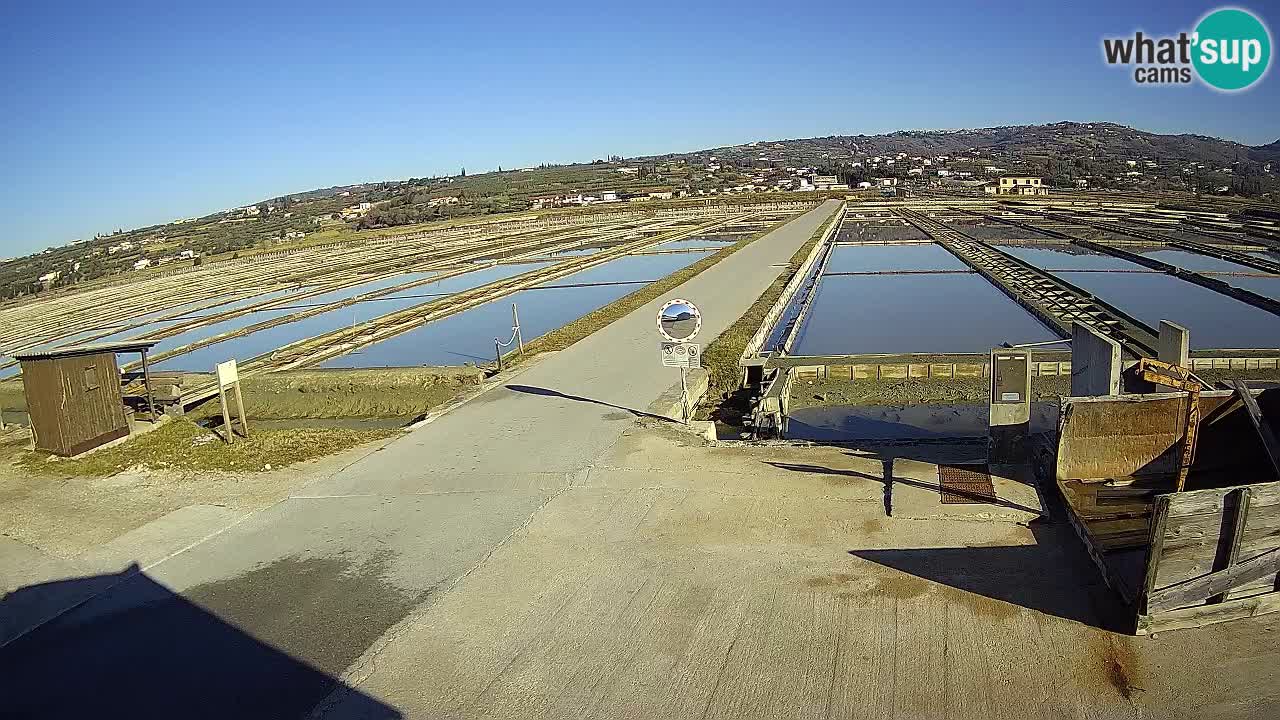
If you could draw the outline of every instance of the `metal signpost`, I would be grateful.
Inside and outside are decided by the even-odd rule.
[[[682,421],[687,424],[691,418],[687,385],[687,369],[700,367],[701,347],[690,342],[700,331],[702,320],[700,310],[690,301],[677,298],[666,302],[658,312],[657,325],[659,333],[665,340],[660,343],[660,360],[665,367],[675,367],[680,368]]]
[[[238,411],[238,417],[244,437],[249,438],[249,432],[238,375],[237,362],[233,359],[222,363],[218,363],[215,368],[218,385],[218,390],[227,443],[233,445],[234,435],[228,405],[227,390],[233,388]]]

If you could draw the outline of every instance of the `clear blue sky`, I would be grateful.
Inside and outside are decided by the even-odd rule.
[[[1133,32],[1170,33],[1188,28],[1215,3],[983,3],[929,2],[823,3],[567,2],[187,3],[43,2],[9,4],[0,33],[0,89],[7,101],[0,123],[3,146],[0,257],[21,254],[106,231],[154,223],[329,185],[531,165],[704,148],[761,139],[1078,120],[1119,122],[1154,131],[1203,133],[1260,145],[1280,138],[1280,80],[1274,70],[1250,92],[1225,96],[1200,87],[1138,88],[1125,70],[1103,66],[1100,38]],[[1280,23],[1277,4],[1245,3],[1270,23]]]

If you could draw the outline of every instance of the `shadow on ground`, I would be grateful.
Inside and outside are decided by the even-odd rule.
[[[883,549],[850,549],[849,555],[934,583],[1113,632],[1128,633],[1127,614],[1118,599],[1105,584],[1066,521],[1056,522],[1049,518],[1064,518],[1063,510],[1055,499],[1049,500],[1048,515],[1026,524],[1036,541],[1030,545]],[[868,447],[848,454],[881,461],[881,475],[809,464],[769,462],[774,467],[792,471],[879,482],[885,486],[884,511],[889,518],[893,515],[892,486],[900,483],[937,491],[937,486],[893,475],[894,460],[904,458],[944,464],[955,459],[956,446],[915,444]],[[984,455],[983,447],[959,447],[959,455]],[[1037,511],[1000,499],[992,504],[1033,512]],[[943,519],[925,522],[957,522]]]
[[[590,398],[562,393],[556,390],[540,387],[516,384],[510,384],[503,386],[508,390],[526,394],[565,399],[573,401],[594,404],[622,411],[634,416],[665,421],[671,421],[668,418],[643,411],[633,409]]]
[[[0,603],[0,618],[11,608],[26,606],[47,597],[87,596],[110,587],[111,591],[0,648],[0,672],[5,689],[0,713],[6,718],[302,718],[332,691],[343,689],[347,706],[355,703],[354,716],[379,720],[402,717],[398,711],[343,684],[334,677],[253,636],[154,580],[134,566],[117,575],[98,575],[29,586],[7,594]],[[258,602],[288,602],[281,598],[257,598]],[[331,628],[331,632],[344,633],[344,628]]]

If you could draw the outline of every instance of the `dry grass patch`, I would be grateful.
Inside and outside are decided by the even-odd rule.
[[[23,452],[18,459],[18,464],[26,469],[46,474],[91,477],[109,476],[132,467],[142,467],[157,470],[253,472],[275,469],[295,463],[325,456],[365,443],[388,438],[399,433],[395,430],[357,430],[338,428],[252,429],[249,438],[236,437],[233,445],[228,445],[216,434],[182,417],[113,447],[103,449],[75,459],[61,459],[39,452]]]

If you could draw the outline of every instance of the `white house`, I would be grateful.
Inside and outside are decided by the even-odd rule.
[[[133,268],[136,270],[144,269],[148,267],[152,264],[150,259],[143,258],[137,261],[133,264]]]

